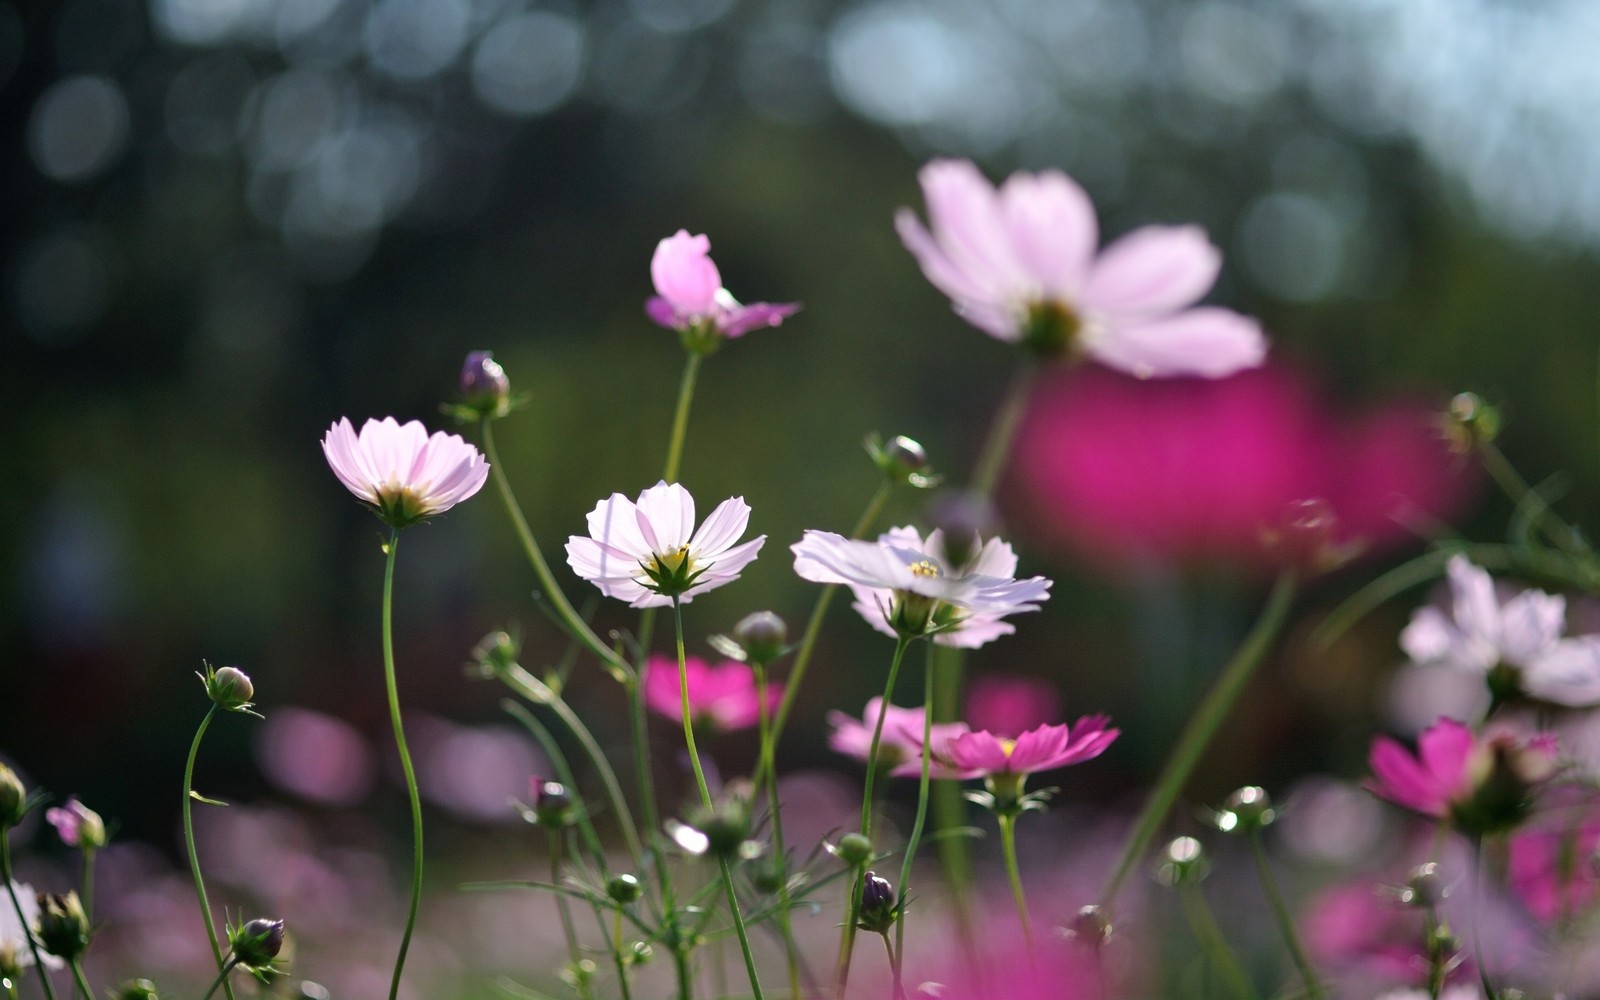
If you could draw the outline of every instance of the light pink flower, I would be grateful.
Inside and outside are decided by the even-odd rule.
[[[46,809],[45,819],[54,827],[63,843],[70,847],[84,847],[88,849],[96,849],[105,846],[106,832],[102,818],[97,813],[85,806],[75,797],[70,797],[62,806]]]
[[[696,723],[708,723],[718,730],[731,731],[754,727],[759,721],[760,706],[753,671],[748,664],[728,660],[714,666],[699,657],[688,656],[685,661],[691,716]],[[646,704],[660,715],[677,720],[681,719],[682,705],[678,665],[675,657],[657,654],[649,657],[641,679]],[[769,684],[764,693],[769,713],[775,711],[782,697],[782,685]]]
[[[925,712],[923,708],[909,709],[888,704],[879,745],[878,761],[894,776],[919,777]],[[862,719],[856,719],[838,711],[828,712],[827,720],[833,731],[829,737],[829,745],[835,751],[864,762],[868,760],[872,736],[884,704],[883,698],[873,698],[867,703]],[[952,739],[969,732],[969,727],[963,722],[935,723],[931,729],[931,746],[935,753]],[[953,777],[934,760],[931,765],[933,777]]]
[[[478,493],[487,478],[489,466],[477,449],[457,435],[436,432],[430,436],[423,424],[415,420],[402,425],[393,418],[367,420],[358,435],[346,417],[331,426],[321,444],[334,475],[357,497],[373,505],[384,521],[401,528],[442,512]]]
[[[1450,615],[1433,605],[1419,609],[1401,635],[1401,646],[1414,661],[1425,664],[1438,663],[1486,677],[1497,668],[1513,670],[1518,688],[1532,697],[1574,707],[1600,704],[1600,635],[1564,638],[1566,599],[1529,588],[1504,601],[1497,596],[1494,581],[1486,571],[1473,565],[1464,555],[1451,558],[1447,568],[1452,600]]]
[[[1047,355],[1078,350],[1103,363],[1141,377],[1188,374],[1217,377],[1260,364],[1268,347],[1257,321],[1218,307],[1192,307],[1215,283],[1222,257],[1198,226],[1148,226],[1129,233],[1096,255],[1098,229],[1094,208],[1082,188],[1060,171],[1014,174],[997,191],[969,161],[934,160],[919,172],[932,232],[907,208],[896,214],[896,229],[930,282],[950,297],[959,315],[1003,342],[1024,342]]]
[[[1420,814],[1435,818],[1448,818],[1472,832],[1487,832],[1512,827],[1526,816],[1532,791],[1555,774],[1556,748],[1553,738],[1546,735],[1523,736],[1502,728],[1479,735],[1455,719],[1443,718],[1421,733],[1415,755],[1391,738],[1381,736],[1374,740],[1368,761],[1374,777],[1365,784],[1371,793]]]
[[[589,537],[570,535],[566,548],[569,566],[580,576],[594,584],[607,596],[627,601],[639,608],[671,605],[674,594],[683,604],[705,592],[737,579],[742,569],[755,559],[766,539],[764,535],[742,544],[735,544],[748,526],[750,509],[741,496],[723,501],[696,529],[694,500],[684,486],[660,482],[642,492],[636,503],[617,493],[600,502],[588,516]]]
[[[900,528],[885,534],[877,542],[849,540],[835,533],[810,530],[792,547],[796,575],[813,582],[850,585],[857,598],[856,607],[873,627],[892,634],[921,635],[933,630],[936,641],[950,635],[949,645],[976,646],[1014,629],[1000,620],[1014,613],[1038,610],[1038,603],[1048,598],[1051,581],[1038,576],[1019,581],[1011,577],[1017,562],[1008,545],[992,539],[967,566],[947,566],[942,537],[936,530],[925,544],[912,528]]]
[[[651,261],[651,275],[657,294],[646,302],[646,314],[660,326],[685,331],[708,322],[723,338],[736,338],[754,329],[776,326],[799,309],[798,303],[777,304],[761,303],[742,305],[722,286],[719,270],[709,256],[709,238],[704,235],[692,235],[680,229],[676,234],[659,242]]]
[[[1074,724],[1044,725],[1021,734],[1014,739],[1002,737],[986,731],[970,732],[953,737],[941,746],[934,746],[935,756],[950,776],[964,778],[1030,774],[1083,762],[1101,755],[1119,735],[1119,730],[1108,728],[1109,719],[1102,715],[1082,717]]]

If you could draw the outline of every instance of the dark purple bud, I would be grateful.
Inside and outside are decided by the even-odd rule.
[[[555,829],[563,828],[572,824],[576,820],[571,794],[565,785],[555,781],[546,781],[535,778],[532,783],[533,789],[535,822],[540,825]]]
[[[488,404],[492,410],[508,397],[510,389],[509,380],[502,366],[493,359],[492,351],[472,351],[467,356],[460,375],[460,389],[464,402],[476,408]]]
[[[893,925],[898,915],[897,899],[892,883],[870,870],[864,873],[860,891],[858,914],[858,926],[864,930],[876,933],[886,933]]]
[[[39,942],[46,952],[71,962],[85,950],[89,943],[89,928],[88,921],[76,892],[63,894],[38,894],[39,911],[36,928]]]
[[[267,966],[282,950],[285,940],[285,921],[265,918],[256,918],[231,931],[230,942],[234,957],[242,964],[254,968]]]

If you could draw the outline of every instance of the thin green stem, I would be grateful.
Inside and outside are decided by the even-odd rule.
[[[1592,554],[1579,534],[1555,513],[1541,495],[1521,475],[1492,441],[1480,442],[1478,449],[1483,466],[1512,502],[1527,509],[1533,524],[1558,546],[1571,555],[1583,557]]]
[[[1185,884],[1178,887],[1179,899],[1189,924],[1198,942],[1236,1000],[1258,1000],[1258,995],[1231,949],[1198,885]]]
[[[24,928],[31,956],[45,994],[48,1000],[55,1000],[55,995],[45,966],[42,960],[35,934],[30,927],[17,895],[11,867],[9,847],[9,831],[0,827],[0,881],[4,882],[20,927]]]
[[[793,935],[788,869],[788,857],[784,840],[781,812],[776,780],[766,664],[753,659],[750,663],[754,677],[758,709],[759,763],[758,774],[762,775],[773,839],[773,855],[779,873],[778,892],[780,904],[777,915],[778,925],[785,945],[786,963],[791,998],[798,1000],[802,995],[797,944]]]
[[[631,1000],[631,990],[627,969],[627,961],[623,953],[624,941],[622,912],[619,908],[615,913],[613,928],[609,936],[612,943],[613,956],[618,974],[622,1000]],[[596,916],[603,936],[607,931],[601,910],[596,907]]]
[[[680,599],[675,595],[672,599],[681,700],[682,719],[685,741],[702,804],[709,811],[714,806],[704,774],[695,739],[687,677],[685,648]],[[731,896],[732,887],[730,882],[729,888]]]
[[[691,350],[687,356],[680,384],[663,476],[664,481],[671,483],[677,481],[686,436],[689,413],[694,395],[697,375],[704,356]]]
[[[583,958],[566,895],[557,893],[555,898],[564,936],[568,946],[570,961],[580,998],[588,998],[593,996],[588,974],[583,966]],[[552,884],[561,884],[562,838],[556,829],[549,829],[548,836],[550,851],[550,875]]]
[[[1480,914],[1487,900],[1487,880],[1482,848],[1482,838],[1480,834],[1472,839],[1472,856],[1474,868],[1475,895],[1471,909],[1471,932],[1474,961],[1477,967],[1485,998],[1495,998],[1499,996],[1492,983],[1483,953]]]
[[[413,856],[410,903],[391,981],[389,1000],[396,1000],[409,947],[414,930],[420,902],[424,870],[422,813],[420,795],[413,765],[404,733],[399,703],[393,646],[393,581],[399,532],[393,528],[388,541],[382,603],[382,639],[386,689],[392,727],[406,783],[410,804]]]
[[[497,451],[491,420],[486,419],[480,424],[485,452],[490,464],[490,471],[518,538],[542,588],[544,596],[567,627],[569,633],[593,653],[617,679],[622,680],[631,671],[626,661],[598,637],[572,606],[557,583],[516,499]]]
[[[238,958],[230,958],[224,965],[216,979],[212,983],[201,1000],[209,1000],[220,986],[227,986],[227,977],[239,963]]]
[[[1308,1000],[1320,1000],[1323,995],[1320,978],[1304,948],[1290,912],[1272,872],[1259,829],[1252,829],[1249,836],[1250,847],[1266,897],[1287,947],[1304,983]]]
[[[732,920],[740,946],[752,991],[754,1000],[763,1000],[763,994],[745,923],[740,910],[731,867],[726,855],[719,855],[719,864]]]
[[[73,977],[78,989],[85,1000],[94,1000],[94,995],[83,972],[80,959],[74,956],[69,963]]]
[[[93,912],[94,886],[94,869],[95,849],[91,847],[86,847],[82,849],[83,861],[81,880],[81,901],[84,909],[86,920],[90,927],[94,927]]]
[[[873,793],[878,764],[878,754],[886,718],[891,704],[900,667],[910,640],[902,635],[897,640],[867,757],[864,792],[860,818],[859,831],[863,837],[870,837],[873,807]],[[857,910],[865,862],[859,862],[854,865],[846,893],[846,911],[836,973],[837,993],[841,998],[845,995],[857,926]]]
[[[924,703],[921,759],[920,763],[918,803],[912,829],[904,851],[899,883],[899,895],[902,902],[895,932],[898,953],[903,959],[905,926],[907,921],[907,909],[904,903],[908,895],[913,864],[924,829],[927,816],[931,779],[931,733],[932,721],[930,708],[934,687],[934,643],[927,644],[928,653],[924,669]]]
[[[182,805],[186,849],[197,897],[216,964],[219,970],[225,969],[224,954],[220,945],[206,890],[195,844],[192,810],[193,804],[193,771],[202,740],[218,710],[218,706],[213,703],[198,728],[192,742],[184,773]],[[229,1000],[234,1000],[232,989],[224,974],[222,987]]]
[[[826,585],[820,591],[808,621],[775,716],[772,728],[772,742],[775,748],[780,740],[799,692],[825,617],[838,586]],[[865,508],[850,536],[856,540],[869,531],[876,522],[893,489],[893,484],[886,477]],[[758,783],[762,775],[758,773],[756,777]]]
[[[893,997],[897,1000],[905,1000],[906,996],[903,983],[903,944],[898,953],[892,943],[888,934],[881,934],[884,941],[892,978]]]
[[[1101,892],[1101,906],[1111,909],[1118,891],[1164,821],[1172,805],[1211,740],[1248,683],[1286,621],[1296,587],[1295,572],[1286,570],[1278,578],[1259,618],[1186,725],[1156,785],[1132,827],[1118,864]]]
[[[1033,939],[1027,904],[1016,853],[1015,840],[1015,830],[1016,816],[999,813],[997,818],[1001,839],[1002,850],[1009,883],[1024,939],[1030,951],[1033,947]]]
[[[1018,368],[1008,386],[987,438],[982,446],[971,482],[971,490],[986,498],[993,495],[1006,464],[1016,432],[1027,407],[1032,388],[1036,367],[1031,361],[1024,361]]]

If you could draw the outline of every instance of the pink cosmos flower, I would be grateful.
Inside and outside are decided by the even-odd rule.
[[[1451,558],[1447,568],[1452,600],[1451,614],[1431,605],[1418,611],[1400,637],[1402,648],[1416,663],[1438,663],[1488,678],[1497,668],[1512,672],[1517,687],[1532,697],[1573,707],[1600,704],[1600,634],[1564,639],[1566,599],[1529,588],[1502,602],[1488,573],[1472,564],[1464,555]]]
[[[1532,915],[1542,923],[1553,924],[1588,914],[1600,899],[1600,884],[1593,875],[1592,860],[1600,846],[1600,810],[1590,794],[1573,788],[1569,797],[1541,804],[1540,813],[1523,829],[1514,832],[1509,839],[1507,872],[1510,891]]]
[[[879,763],[897,777],[919,777],[925,709],[910,709],[888,705],[879,746]],[[826,718],[833,730],[829,737],[829,745],[835,751],[864,762],[868,759],[873,732],[885,707],[883,698],[873,698],[867,703],[862,719],[856,719],[838,711],[831,711]],[[959,722],[934,724],[931,729],[931,745],[933,754],[954,738],[970,731],[966,723]],[[935,759],[931,763],[933,777],[953,777]]]
[[[1109,718],[1102,715],[1082,717],[1074,724],[1044,725],[1020,734],[1014,739],[1001,737],[987,731],[967,732],[934,747],[935,756],[951,777],[966,778],[1030,774],[1083,762],[1101,755],[1119,735],[1119,730],[1108,728]]]
[[[46,809],[45,818],[56,830],[63,843],[70,847],[83,847],[87,849],[97,849],[105,845],[106,833],[103,821],[99,814],[85,806],[75,797],[71,797],[60,807]]]
[[[332,425],[321,443],[333,473],[353,494],[375,507],[379,516],[394,527],[405,527],[442,512],[478,493],[487,478],[489,466],[477,449],[457,435],[436,432],[430,436],[422,423],[414,421],[401,425],[393,418],[367,420],[358,435],[346,417]]]
[[[925,544],[911,527],[888,532],[876,542],[851,540],[831,532],[807,530],[801,541],[791,546],[796,574],[812,582],[849,585],[857,596],[857,608],[873,627],[897,635],[935,634],[935,642],[948,637],[948,645],[976,646],[1014,629],[1000,620],[1014,613],[1038,610],[1038,603],[1048,598],[1051,581],[1042,577],[1014,580],[1015,557],[1004,543],[991,539],[968,566],[947,566],[942,537],[936,530]]]
[[[1374,554],[1415,540],[1417,527],[1451,519],[1467,499],[1473,480],[1442,439],[1430,408],[1419,401],[1391,401],[1366,414],[1342,418],[1309,380],[1292,367],[1274,363],[1221,380],[1176,378],[1147,383],[1098,366],[1079,367],[1039,382],[1018,435],[1014,468],[1026,510],[1039,531],[1110,571],[1123,573],[1149,562],[1188,564],[1217,562],[1265,571],[1277,569],[1277,555],[1263,546],[1263,529],[1280,524],[1295,501],[1322,497],[1335,515],[1332,543]]]
[[[1479,735],[1455,719],[1443,718],[1420,734],[1416,755],[1389,737],[1375,738],[1368,761],[1374,777],[1365,784],[1371,793],[1420,814],[1435,818],[1450,818],[1460,826],[1479,832],[1504,829],[1526,817],[1531,790],[1554,775],[1557,754],[1553,738],[1544,735],[1524,737],[1503,729]]]
[[[1424,910],[1401,903],[1395,891],[1382,886],[1379,878],[1363,878],[1333,886],[1317,893],[1299,919],[1305,943],[1318,967],[1341,979],[1348,975],[1367,986],[1372,978],[1385,983],[1418,982],[1427,968]],[[1447,972],[1448,981],[1462,983],[1475,979],[1477,972],[1469,951],[1458,954]],[[1445,898],[1444,906],[1451,919],[1461,918],[1465,927],[1470,919],[1463,911],[1469,887],[1464,884]],[[1352,989],[1349,995],[1371,995],[1370,990],[1364,994]]]
[[[748,526],[750,509],[741,496],[723,501],[696,529],[694,499],[683,486],[660,482],[642,492],[636,503],[617,493],[600,502],[588,516],[589,537],[570,536],[566,548],[569,565],[579,576],[595,584],[607,596],[624,600],[639,608],[671,605],[674,597],[686,604],[698,595],[737,579],[742,569],[755,559],[767,537],[763,535],[743,544],[735,544]]]
[[[722,286],[719,270],[709,256],[709,238],[704,235],[692,235],[680,229],[676,234],[659,242],[651,261],[651,275],[657,294],[646,302],[646,314],[660,326],[686,332],[706,322],[723,338],[736,338],[754,329],[776,326],[800,308],[798,303],[777,304],[761,303],[742,305]]]
[[[759,721],[760,706],[753,671],[747,664],[729,661],[714,666],[699,657],[688,656],[685,661],[691,716],[696,723],[708,723],[719,731],[732,731],[754,727]],[[641,681],[646,704],[660,715],[676,720],[681,719],[682,709],[677,658],[663,655],[652,655],[647,662]],[[764,693],[769,713],[775,711],[782,697],[782,685],[769,684]]]
[[[968,691],[965,714],[974,728],[1012,737],[1025,731],[1045,724],[1060,715],[1060,702],[1054,685],[1044,679],[987,674],[974,679]]]
[[[1098,229],[1094,208],[1082,188],[1062,172],[1015,173],[997,191],[969,161],[934,160],[919,172],[932,232],[907,208],[896,214],[896,229],[928,280],[952,299],[955,309],[965,320],[1004,342],[1022,342],[1043,353],[1082,352],[1103,363],[1141,377],[1189,374],[1216,377],[1260,364],[1268,348],[1258,322],[1223,308],[1193,306],[1215,284],[1222,257],[1198,226],[1148,226],[1124,236],[1097,255]]]

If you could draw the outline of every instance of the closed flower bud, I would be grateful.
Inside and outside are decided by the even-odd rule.
[[[39,942],[45,951],[70,962],[85,950],[89,942],[89,928],[87,919],[76,892],[63,894],[38,894],[39,912],[37,926]]]
[[[691,818],[690,825],[705,836],[708,850],[713,856],[732,857],[742,853],[750,832],[750,818],[748,806],[744,799],[738,796],[728,796],[715,803],[710,810],[700,809]]]
[[[1401,893],[1401,902],[1426,909],[1436,908],[1442,901],[1446,893],[1446,887],[1440,874],[1438,863],[1429,862],[1418,866],[1412,870]]]
[[[509,380],[502,366],[494,360],[491,351],[472,351],[467,355],[460,374],[460,390],[464,403],[475,408],[487,407],[491,412],[505,401],[509,395],[510,389]]]
[[[254,695],[253,685],[249,677],[237,667],[228,666],[214,671],[209,670],[204,678],[208,696],[219,707],[228,711],[248,710]]]
[[[115,1000],[160,1000],[155,986],[149,979],[138,979],[126,982],[118,986],[114,995]]]
[[[0,762],[0,831],[15,826],[21,822],[28,809],[28,794],[20,779],[9,766]]]
[[[778,892],[788,876],[784,859],[774,856],[752,866],[750,874],[752,885],[760,892],[769,894]]]
[[[87,851],[97,850],[105,846],[108,838],[102,818],[75,798],[70,798],[62,807],[46,810],[46,820],[55,827],[62,841],[68,846]]]
[[[1475,752],[1467,767],[1474,788],[1470,797],[1453,804],[1451,815],[1459,827],[1468,834],[1484,835],[1502,832],[1520,824],[1531,812],[1534,793],[1556,773],[1557,759],[1553,743],[1543,738],[1524,740],[1509,732],[1502,732],[1490,736]]]
[[[1097,948],[1104,944],[1111,936],[1113,928],[1108,917],[1100,906],[1092,904],[1080,908],[1067,931],[1067,935],[1087,946]]]
[[[278,956],[285,942],[285,921],[265,918],[256,918],[231,931],[229,937],[234,957],[242,964],[254,968],[267,966]]]
[[[556,781],[546,781],[535,778],[532,783],[534,802],[534,823],[553,829],[560,829],[571,825],[576,819],[573,800],[566,786]]]
[[[873,852],[873,845],[869,838],[859,833],[850,833],[841,838],[838,845],[837,854],[843,861],[853,865],[864,864],[872,858]]]
[[[1276,819],[1276,812],[1266,791],[1258,786],[1244,786],[1227,797],[1221,810],[1214,815],[1215,825],[1224,832],[1252,833],[1269,825]]]
[[[1494,441],[1500,429],[1500,415],[1496,408],[1488,404],[1476,393],[1462,392],[1451,399],[1445,417],[1446,433],[1454,449],[1464,453]]]
[[[1286,568],[1295,568],[1308,575],[1320,574],[1337,568],[1355,555],[1355,546],[1338,544],[1339,520],[1331,505],[1323,498],[1306,498],[1289,503],[1274,524],[1262,529],[1262,544],[1275,563]]]
[[[1205,859],[1201,843],[1193,837],[1180,837],[1171,841],[1163,851],[1160,864],[1157,870],[1157,878],[1162,884],[1174,887],[1196,884],[1204,879],[1210,867]]]
[[[497,630],[486,635],[472,650],[473,665],[482,677],[495,677],[516,666],[519,653],[519,643],[511,634],[504,630]]]
[[[606,891],[609,898],[618,903],[624,905],[632,903],[638,900],[642,894],[643,888],[637,877],[631,874],[624,873],[613,877],[607,882]]]
[[[883,934],[892,927],[898,915],[897,897],[892,884],[886,879],[869,870],[864,874],[860,889],[857,923],[861,930]]]
[[[910,485],[917,488],[929,488],[937,484],[941,477],[929,474],[929,465],[925,449],[919,442],[904,436],[896,436],[885,443],[874,433],[865,440],[866,449],[876,465],[889,482]]]
[[[943,491],[930,503],[927,514],[932,527],[940,530],[943,536],[946,555],[952,567],[966,567],[972,562],[982,538],[992,537],[999,526],[999,518],[993,503],[979,493],[963,490]]]
[[[782,655],[787,638],[786,625],[782,618],[770,611],[758,611],[744,617],[734,627],[733,638],[743,650],[748,661],[765,665]]]

